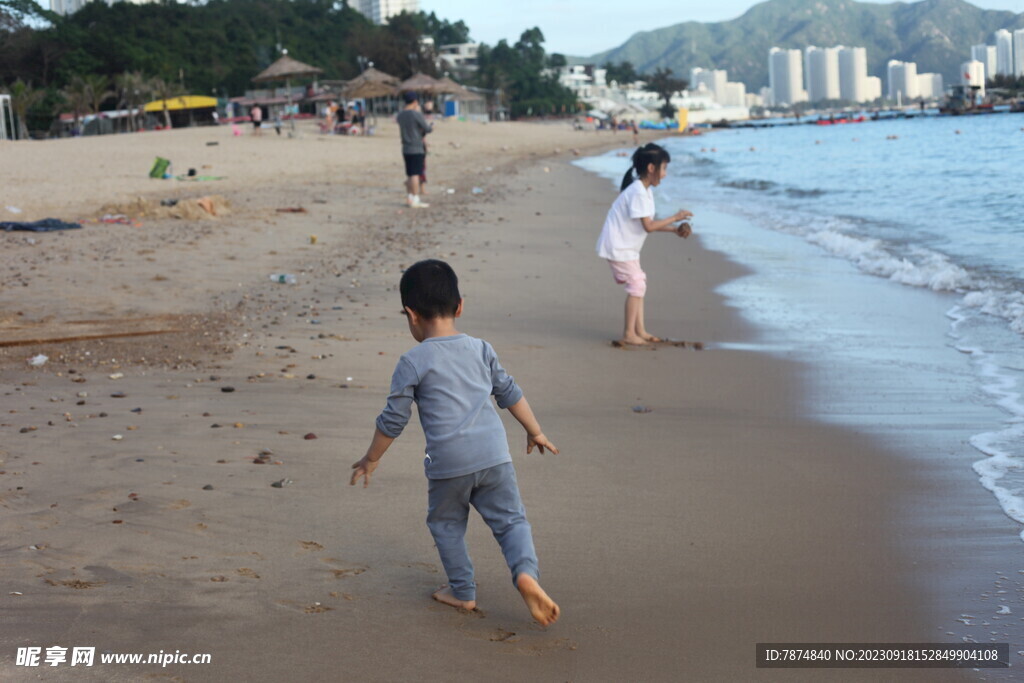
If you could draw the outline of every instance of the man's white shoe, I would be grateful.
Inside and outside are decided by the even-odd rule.
[[[422,201],[418,196],[414,196],[413,203],[410,205],[414,208],[427,208],[431,205]]]

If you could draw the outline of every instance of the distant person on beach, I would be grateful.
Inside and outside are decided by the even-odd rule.
[[[426,151],[423,138],[432,131],[432,126],[428,123],[420,110],[418,93],[410,91],[403,93],[405,107],[397,116],[401,134],[402,148],[406,171],[407,203],[412,208],[427,208],[429,204],[422,202],[420,196],[420,177],[424,172],[424,167]]]
[[[616,283],[625,285],[626,294],[624,331],[621,340],[621,344],[640,345],[663,341],[658,337],[647,332],[644,323],[644,298],[646,291],[646,273],[641,269],[639,259],[640,252],[649,232],[673,232],[684,238],[692,234],[688,223],[674,224],[692,217],[692,212],[681,210],[665,219],[655,220],[655,204],[652,190],[666,177],[670,155],[665,149],[650,142],[636,150],[632,157],[632,165],[623,178],[619,194],[609,211],[597,244],[597,254],[608,261]]]
[[[250,116],[254,126],[254,135],[261,135],[262,113],[262,108],[257,104],[250,109]]]
[[[377,419],[375,433],[365,456],[353,465],[350,486],[362,479],[366,488],[382,456],[410,419],[412,406],[415,401],[426,440],[425,473],[429,481],[427,521],[449,582],[431,595],[437,602],[472,611],[477,606],[474,572],[464,539],[471,505],[475,507],[498,541],[516,586],[535,620],[543,626],[556,622],[561,610],[540,586],[538,564],[531,531],[521,499],[503,425],[490,398],[493,394],[499,408],[507,408],[526,430],[526,451],[560,453],[544,434],[520,388],[500,364],[493,348],[485,341],[458,332],[454,324],[464,309],[456,274],[448,264],[438,260],[426,260],[413,264],[401,277],[399,290],[410,333],[419,345],[401,356],[394,372],[386,406]]]
[[[636,123],[635,119],[630,120],[630,127],[632,132],[633,138],[633,143],[635,146],[639,146],[639,130]]]

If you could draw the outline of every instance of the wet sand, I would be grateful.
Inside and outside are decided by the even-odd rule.
[[[18,204],[29,218],[94,216],[104,204],[215,193],[228,199],[231,215],[193,220],[141,218],[141,226],[100,224],[52,235],[0,234],[3,244],[0,338],[92,320],[112,327],[168,315],[178,331],[138,337],[1,347],[0,489],[4,620],[0,626],[0,673],[5,680],[35,679],[42,670],[14,666],[18,646],[90,646],[114,653],[211,653],[211,665],[46,667],[50,680],[131,680],[173,675],[185,680],[830,680],[963,680],[967,674],[934,670],[755,670],[756,642],[925,642],[939,639],[911,557],[891,521],[908,510],[901,492],[931,486],[913,469],[853,432],[804,420],[799,411],[805,367],[754,353],[716,348],[718,342],[744,342],[754,334],[711,290],[741,271],[693,238],[653,235],[645,251],[648,329],[657,334],[705,343],[706,349],[617,350],[608,343],[620,332],[623,295],[592,247],[613,193],[606,182],[571,167],[572,149],[607,147],[610,139],[555,126],[439,125],[429,166],[432,208],[417,213],[402,207],[401,168],[393,130],[371,139],[232,139],[228,130],[167,132],[165,139],[110,138],[0,147],[5,186],[22,161],[42,166],[0,205]],[[521,428],[504,414],[518,476],[540,556],[543,586],[562,607],[562,619],[547,630],[531,624],[490,534],[477,517],[469,525],[481,613],[460,613],[429,599],[444,577],[424,521],[423,439],[414,421],[385,457],[369,490],[348,487],[349,466],[365,452],[397,358],[414,343],[398,310],[400,268],[426,256],[446,258],[459,273],[466,302],[459,329],[491,341],[562,455],[526,456]],[[229,177],[203,185],[143,178],[160,143],[175,148],[168,156],[201,166],[212,133],[221,134],[211,172]],[[60,192],[39,189],[66,157],[69,175]],[[76,171],[84,148],[107,179]],[[274,272],[296,273],[296,286],[270,283]],[[39,352],[51,357],[40,369],[25,362]],[[275,209],[300,206],[308,213],[280,214]]]

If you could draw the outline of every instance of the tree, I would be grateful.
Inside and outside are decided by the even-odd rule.
[[[178,82],[168,81],[162,78],[154,77],[147,82],[147,89],[156,99],[161,101],[165,124],[165,128],[170,129],[172,126],[167,101],[184,93]]]
[[[663,118],[672,118],[676,112],[676,107],[671,104],[671,98],[688,87],[688,80],[675,78],[671,69],[658,67],[652,76],[644,78],[650,91],[657,93],[664,103],[659,112]]]
[[[62,99],[58,105],[59,109],[56,113],[61,113],[65,106],[70,108],[74,116],[75,126],[80,132],[81,129],[80,122],[82,115],[88,111],[90,97],[87,84],[81,76],[75,76],[71,80],[61,91]]]
[[[131,131],[137,130],[137,123],[135,110],[141,106],[148,91],[149,85],[142,73],[138,71],[131,72],[127,71],[115,77],[115,84],[118,100],[117,109],[127,109],[129,113],[126,124]]]
[[[42,100],[46,94],[45,90],[32,89],[31,85],[19,79],[12,84],[8,91],[11,97],[11,108],[16,118],[16,138],[24,140],[30,136],[26,122],[28,111]]]
[[[91,113],[98,114],[103,103],[116,96],[114,91],[110,89],[110,80],[107,76],[92,74],[83,77],[88,104]]]
[[[633,64],[629,61],[624,61],[618,64],[608,62],[602,66],[606,71],[606,80],[609,82],[615,81],[620,85],[626,85],[641,80],[641,75],[637,73]]]

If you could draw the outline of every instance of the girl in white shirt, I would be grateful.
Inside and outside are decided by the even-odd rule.
[[[643,300],[646,290],[646,275],[639,265],[639,254],[649,232],[674,232],[683,239],[691,234],[690,225],[684,222],[677,226],[673,225],[692,216],[691,212],[682,209],[666,219],[655,220],[655,204],[651,188],[658,186],[666,176],[670,155],[665,149],[653,143],[649,143],[637,149],[632,158],[632,166],[624,176],[619,195],[610,209],[597,244],[597,254],[608,261],[616,282],[625,285],[627,295],[625,307],[625,324],[621,344],[642,345],[663,340],[646,332],[644,324]]]

